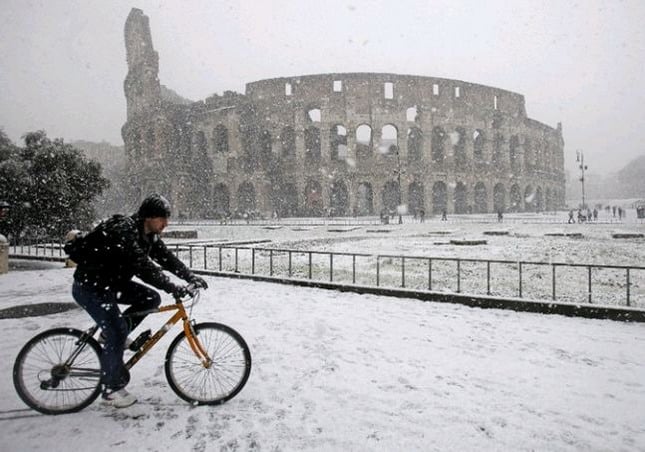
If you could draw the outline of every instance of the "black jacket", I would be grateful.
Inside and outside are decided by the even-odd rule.
[[[129,216],[115,215],[99,224],[95,229],[84,238],[82,257],[77,259],[77,268],[74,274],[74,279],[81,284],[94,286],[99,290],[110,290],[117,291],[134,276],[159,289],[171,293],[176,287],[163,272],[162,268],[189,282],[193,278],[193,274],[165,245],[157,234],[144,234],[143,219],[135,215]]]

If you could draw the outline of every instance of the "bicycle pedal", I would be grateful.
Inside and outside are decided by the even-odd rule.
[[[151,330],[149,329],[144,331],[132,342],[128,348],[132,351],[135,352],[139,350],[151,336]]]

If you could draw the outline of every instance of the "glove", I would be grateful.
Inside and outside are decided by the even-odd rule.
[[[208,285],[206,281],[202,278],[196,275],[193,275],[190,281],[197,288],[207,289]]]
[[[177,299],[181,299],[189,295],[189,291],[187,287],[185,286],[175,286],[172,291],[172,293],[173,297]]]

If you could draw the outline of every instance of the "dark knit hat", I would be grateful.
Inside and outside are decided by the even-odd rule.
[[[171,214],[171,207],[169,201],[164,197],[158,194],[152,194],[144,200],[139,208],[138,213],[139,217],[144,218],[155,218],[159,217],[168,218]]]

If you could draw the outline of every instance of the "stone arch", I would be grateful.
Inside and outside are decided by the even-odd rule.
[[[467,168],[467,160],[468,162],[466,151],[466,130],[462,127],[457,127],[452,135],[454,160],[455,165],[456,169],[462,171]]]
[[[382,193],[383,206],[388,214],[395,214],[397,213],[400,200],[400,193],[399,186],[397,182],[391,181],[387,181],[384,186]]]
[[[491,163],[494,169],[500,169],[505,163],[503,155],[503,146],[505,142],[505,138],[502,133],[497,132],[494,134],[493,145],[493,150],[491,158]]]
[[[528,185],[525,189],[524,192],[524,196],[525,210],[528,211],[535,211],[536,207],[536,200],[535,198],[536,194],[532,186]]]
[[[381,129],[381,137],[379,147],[379,152],[385,155],[392,154],[398,151],[398,129],[392,124],[385,124]]]
[[[478,182],[474,188],[474,206],[473,213],[488,213],[488,196],[486,187],[483,182]]]
[[[219,124],[213,129],[213,134],[214,152],[219,153],[228,153],[229,149],[228,130],[224,125]]]
[[[287,158],[295,157],[296,152],[295,133],[294,129],[290,126],[285,126],[282,130],[280,134],[279,140],[281,147],[281,153],[282,157]]]
[[[454,210],[456,214],[463,214],[468,213],[467,195],[467,191],[466,187],[463,182],[458,182],[455,187],[454,194]]]
[[[520,188],[517,184],[511,185],[510,193],[509,212],[518,212],[522,210],[522,198]]]
[[[330,130],[330,156],[331,160],[344,160],[348,157],[347,140],[347,129],[341,124],[335,124]]]
[[[447,209],[447,187],[445,183],[440,181],[434,183],[432,190],[432,202],[433,206],[432,210],[433,214],[437,214],[442,212]]]
[[[408,129],[408,136],[407,145],[408,159],[412,161],[418,161],[422,159],[423,155],[423,134],[420,128],[416,127],[412,127]]]
[[[343,180],[335,179],[331,185],[330,190],[330,211],[332,216],[346,216],[349,212],[349,195],[346,183]]]
[[[305,203],[304,209],[305,211],[305,215],[316,216],[322,216],[324,209],[322,195],[322,188],[319,182],[315,180],[310,180],[306,183],[304,195]]]
[[[230,197],[229,190],[226,184],[222,183],[214,185],[212,201],[213,208],[215,215],[219,217],[228,216],[230,213]]]
[[[322,118],[321,117],[321,110],[319,107],[315,106],[311,106],[305,110],[305,121],[308,123],[320,123]]]
[[[517,135],[512,135],[510,139],[509,148],[509,159],[511,168],[513,172],[518,172],[520,168],[519,143],[519,139]]]
[[[442,127],[438,126],[435,126],[432,131],[431,148],[431,152],[432,162],[441,164],[443,163],[445,152],[444,147],[444,143],[446,138],[446,134]]]
[[[305,129],[305,160],[312,162],[316,162],[320,161],[321,157],[321,150],[320,129],[314,126],[310,126]]]
[[[272,138],[271,133],[267,130],[262,130],[260,137],[260,151],[261,161],[264,169],[268,169],[268,165],[271,159],[272,153]]]
[[[374,213],[373,204],[373,192],[371,184],[367,182],[361,182],[358,186],[357,193],[356,206],[356,210],[358,215],[370,215]]]
[[[544,201],[542,188],[538,186],[536,189],[536,200],[535,204],[536,212],[540,212],[544,210]]]
[[[497,183],[494,187],[493,192],[493,206],[495,213],[500,211],[504,212],[506,209],[506,190],[505,186],[501,183]]]
[[[372,155],[373,143],[373,139],[372,128],[367,124],[362,124],[357,127],[355,135],[356,135],[356,155],[358,159],[364,159],[368,158]]]
[[[524,143],[524,160],[525,170],[528,172],[532,170],[533,168],[535,156],[534,157],[533,146],[531,140],[527,136]]]
[[[409,184],[408,195],[408,212],[416,216],[419,212],[422,208],[424,210],[425,199],[424,198],[424,186],[416,181]]]
[[[298,192],[295,183],[285,183],[280,186],[276,202],[276,207],[280,216],[283,217],[288,217],[298,215]]]
[[[238,187],[237,196],[237,203],[238,209],[241,213],[250,212],[256,210],[256,191],[252,183],[248,182],[244,182]]]
[[[480,165],[486,162],[486,154],[485,150],[486,138],[485,133],[480,129],[476,129],[473,134],[473,159],[475,163]]]

